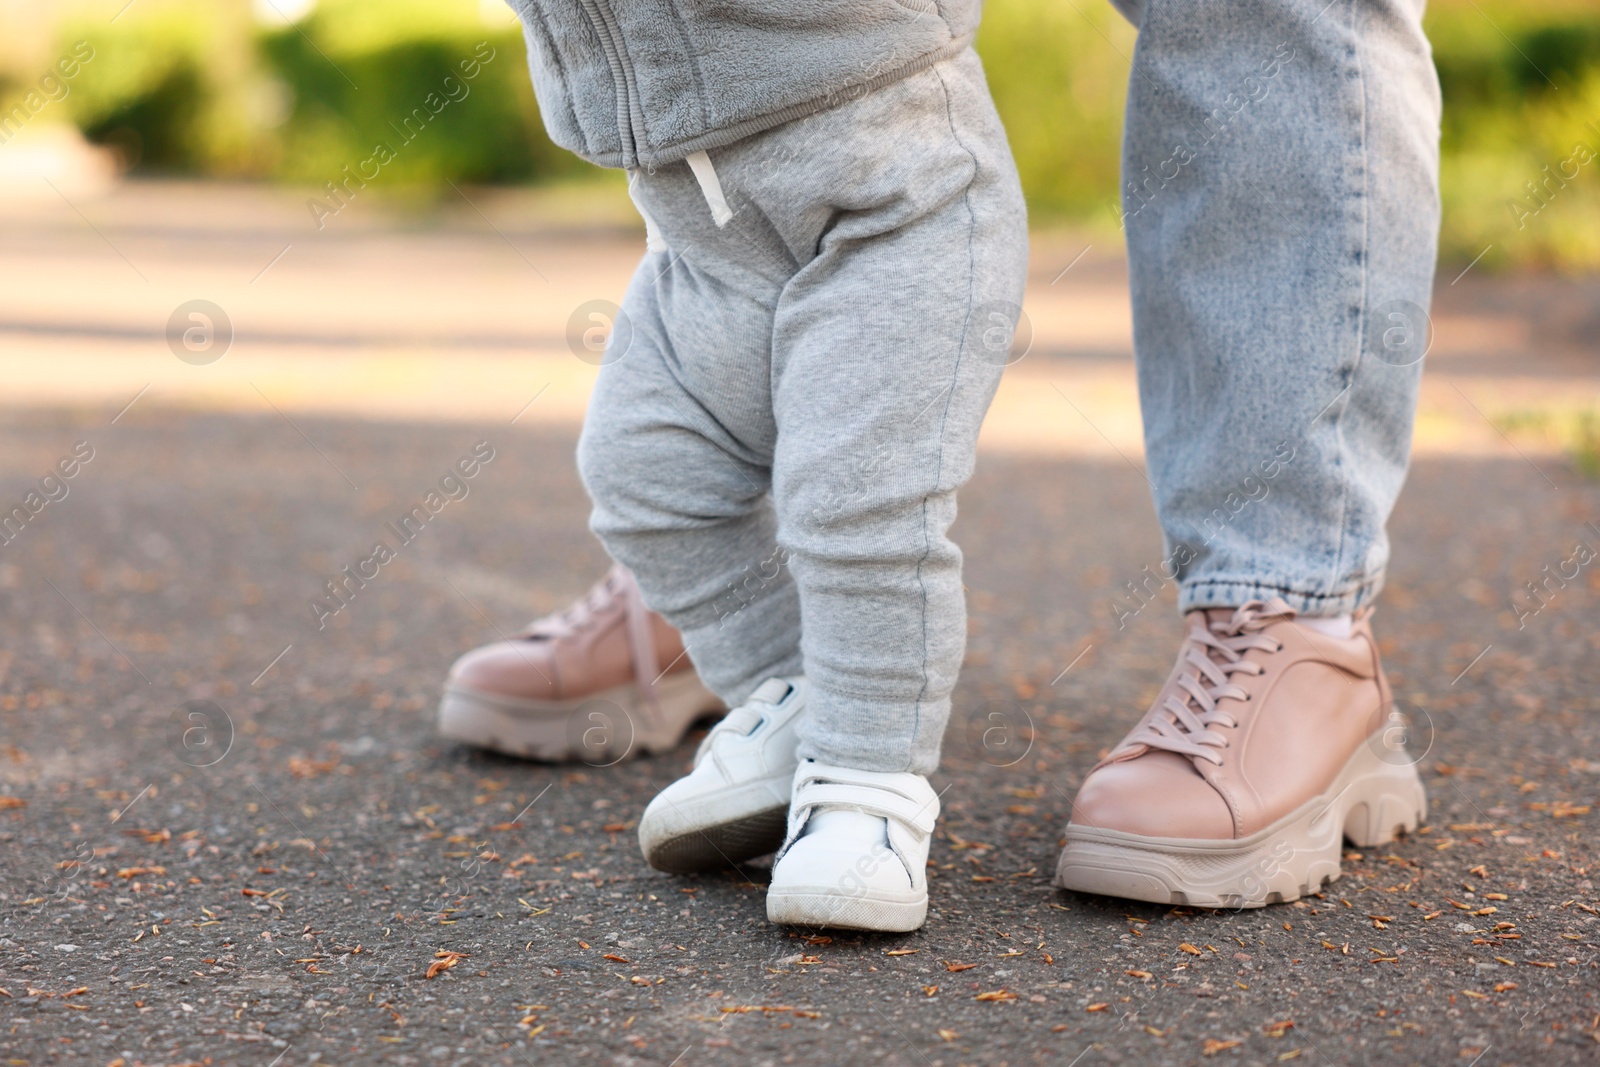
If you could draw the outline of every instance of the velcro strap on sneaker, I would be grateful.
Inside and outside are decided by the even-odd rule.
[[[773,705],[779,704],[793,691],[794,687],[788,680],[781,678],[769,678],[756,688],[747,699],[747,703],[761,703]]]
[[[697,748],[694,764],[698,766],[703,757],[710,749],[715,738],[729,732],[748,734],[757,726],[762,717],[762,711],[749,705],[742,705],[729,711],[708,733]]]
[[[811,763],[806,765],[794,784],[792,805],[796,811],[821,807],[836,807],[853,809],[895,820],[925,835],[933,831],[940,809],[938,796],[922,777],[913,774],[874,772]]]
[[[812,809],[827,807],[849,809],[898,821],[924,834],[932,833],[937,815],[936,809],[924,803],[918,803],[906,797],[880,790],[869,790],[854,786],[817,783],[795,797],[795,803],[803,808]]]

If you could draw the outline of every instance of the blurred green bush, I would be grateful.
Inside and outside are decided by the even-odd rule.
[[[440,186],[445,182],[508,182],[580,173],[588,167],[555,146],[545,137],[529,80],[522,37],[515,27],[486,28],[480,21],[447,17],[461,7],[423,2],[373,4],[364,0],[325,2],[304,22],[260,37],[261,60],[291,101],[288,116],[276,138],[274,175],[285,180],[323,182],[372,155],[376,145],[392,148],[395,160],[384,167],[386,182]]]
[[[485,22],[476,6],[456,0],[323,0],[308,17],[287,28],[263,29],[240,3],[169,0],[134,7],[116,22],[70,23],[59,28],[62,51],[83,38],[97,50],[65,104],[89,138],[114,145],[141,171],[272,178],[320,186],[371,159],[380,144],[394,148],[393,160],[382,167],[385,187],[429,193],[455,182],[522,182],[580,175],[590,168],[554,147],[544,135],[528,81],[521,36],[514,24]],[[1442,254],[1461,264],[1482,253],[1485,265],[1547,265],[1600,270],[1600,86],[1600,10],[1585,0],[1435,0],[1427,19],[1445,99],[1442,176],[1445,214]],[[1121,112],[1134,31],[1101,0],[988,0],[979,44],[1036,221],[1115,226]],[[0,72],[0,99],[26,84],[28,72]],[[448,90],[446,78],[467,91],[421,127]],[[460,63],[490,53],[473,79],[463,79]],[[406,139],[405,118],[421,131]]]
[[[1585,2],[1491,3],[1486,0],[1453,0],[1433,7],[1427,22],[1445,102],[1442,137],[1441,180],[1445,222],[1440,249],[1445,260],[1464,263],[1482,254],[1484,265],[1546,266],[1574,270],[1600,270],[1600,10]]]
[[[225,5],[168,3],[143,16],[137,8],[114,24],[102,19],[67,23],[61,28],[59,49],[87,39],[97,53],[67,101],[75,121],[91,140],[115,146],[138,172],[250,177],[323,185],[373,157],[377,146],[389,147],[394,159],[382,167],[385,185],[395,190],[435,191],[446,182],[510,182],[583,173],[587,166],[556,148],[544,134],[526,70],[522,36],[514,24],[485,24],[472,6],[446,0],[397,0],[377,6],[362,0],[324,0],[305,18],[290,27],[263,27]]]
[[[246,140],[226,134],[237,99],[226,80],[213,77],[211,67],[222,58],[219,51],[210,51],[213,41],[225,40],[219,21],[196,12],[193,18],[172,9],[157,9],[149,17],[93,28],[66,26],[57,53],[64,55],[88,45],[92,55],[72,82],[65,103],[73,119],[91,141],[114,145],[129,164],[153,171],[213,173],[226,170],[228,155],[246,149]]]

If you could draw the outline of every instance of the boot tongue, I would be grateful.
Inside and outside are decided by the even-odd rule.
[[[1298,613],[1282,597],[1274,597],[1267,601],[1251,601],[1233,611],[1226,609],[1213,609],[1207,613],[1209,621],[1220,621],[1227,625],[1230,632],[1239,633],[1258,630],[1279,621],[1293,621]]]

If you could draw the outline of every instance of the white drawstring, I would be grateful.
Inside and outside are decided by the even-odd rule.
[[[733,216],[733,211],[729,207],[719,179],[707,153],[703,150],[689,154],[685,159],[696,179],[709,208],[715,225],[721,229]],[[667,245],[655,221],[641,203],[636,188],[639,178],[639,171],[631,168],[628,172],[628,187],[629,195],[645,224],[647,252],[667,251]]]
[[[654,220],[644,208],[635,191],[639,176],[638,170],[631,168],[628,172],[628,189],[629,195],[644,222],[646,230],[646,249],[651,253],[667,251],[667,245]]]
[[[707,153],[703,150],[689,154],[685,159],[695,176],[710,209],[714,223],[720,229],[733,217],[733,211],[729,208],[718,177]]]

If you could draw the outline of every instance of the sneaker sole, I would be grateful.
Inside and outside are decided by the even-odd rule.
[[[438,731],[446,738],[510,755],[552,762],[578,761],[602,767],[640,753],[661,753],[676,747],[689,727],[701,717],[721,711],[725,706],[702,684],[694,671],[681,671],[663,680],[656,689],[662,716],[659,723],[645,713],[636,687],[630,683],[580,699],[550,702],[530,701],[448,684],[438,711]]]
[[[911,932],[923,927],[928,909],[928,895],[898,897],[852,894],[830,887],[793,886],[768,888],[767,913],[769,921],[778,924],[891,933]]]
[[[716,870],[776,851],[782,844],[786,829],[788,807],[785,803],[747,811],[708,825],[662,832],[642,818],[640,828],[641,850],[647,863],[655,869],[672,874],[690,874]]]
[[[1153,837],[1069,824],[1054,883],[1071,890],[1166,904],[1238,909],[1296,900],[1339,878],[1342,841],[1347,837],[1358,847],[1375,847],[1416,829],[1426,815],[1426,793],[1414,765],[1390,763],[1378,753],[1395,754],[1383,746],[1381,732],[1356,749],[1326,794],[1313,799],[1268,828],[1240,840],[1201,840]]]

